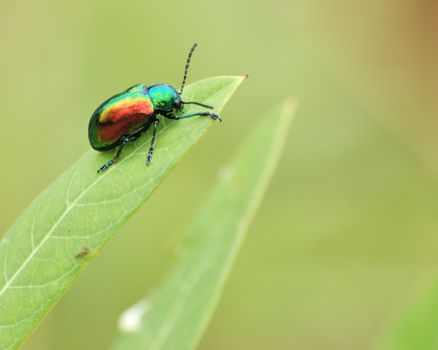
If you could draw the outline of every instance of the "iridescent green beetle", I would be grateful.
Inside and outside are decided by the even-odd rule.
[[[219,115],[205,111],[176,115],[177,111],[182,111],[185,104],[192,104],[211,109],[214,107],[193,101],[189,102],[182,101],[181,97],[186,81],[190,61],[197,44],[194,44],[189,52],[186,63],[182,85],[179,91],[167,84],[160,84],[149,86],[142,84],[135,85],[103,102],[92,115],[89,123],[88,134],[91,147],[98,151],[105,151],[118,147],[114,157],[108,162],[98,169],[98,173],[102,172],[119,160],[122,150],[126,144],[135,140],[152,125],[153,127],[152,138],[146,161],[147,165],[151,164],[156,140],[156,132],[159,122],[158,115],[171,119],[180,119],[198,116],[206,116],[216,120],[221,120]]]

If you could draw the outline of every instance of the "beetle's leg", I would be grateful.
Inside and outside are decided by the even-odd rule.
[[[155,149],[156,138],[156,134],[157,128],[159,124],[159,120],[157,119],[156,119],[153,124],[154,128],[152,133],[152,137],[150,147],[148,152],[146,164],[149,166],[151,164],[153,156],[153,153]]]
[[[202,111],[204,112],[198,112],[190,113],[182,115],[175,115],[171,114],[165,115],[166,118],[171,119],[179,120],[180,119],[188,118],[196,116],[205,116],[209,117],[214,120],[217,120],[222,121],[222,120],[219,115],[209,112]]]
[[[120,157],[121,153],[123,149],[126,144],[135,140],[140,136],[139,134],[135,134],[128,137],[124,136],[122,142],[116,152],[113,158],[102,166],[103,167],[99,168],[97,172],[100,173],[104,171],[114,164],[117,163]]]

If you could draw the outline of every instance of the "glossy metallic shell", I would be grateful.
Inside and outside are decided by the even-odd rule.
[[[92,147],[97,150],[108,150],[120,144],[122,136],[129,136],[134,134],[145,128],[149,124],[151,123],[154,115],[154,107],[149,96],[147,88],[142,84],[134,86],[123,92],[110,98],[100,105],[93,114],[90,120],[89,127],[89,140]]]

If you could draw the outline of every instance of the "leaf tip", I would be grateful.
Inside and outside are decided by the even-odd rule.
[[[299,101],[295,98],[296,97],[290,96],[283,102],[282,111],[283,116],[288,119],[292,119],[294,116],[299,105]]]
[[[284,103],[284,107],[290,109],[288,110],[292,110],[294,112],[298,107],[299,103],[298,99],[293,96],[291,96],[287,98]]]

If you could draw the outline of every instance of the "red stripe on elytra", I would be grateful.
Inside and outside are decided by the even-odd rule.
[[[125,103],[118,105],[114,106],[109,110],[102,113],[105,117],[101,119],[101,123],[116,123],[120,120],[125,118],[130,115],[137,114],[151,114],[153,111],[151,104],[146,101],[142,100],[134,103],[130,102],[131,103]]]
[[[98,126],[98,132],[99,138],[101,143],[108,143],[117,141],[121,136],[126,135],[130,135],[135,132],[139,130],[145,123],[146,119],[150,117],[150,114],[142,114],[134,114],[126,115],[125,113],[125,118],[121,118],[115,123],[102,124]]]

